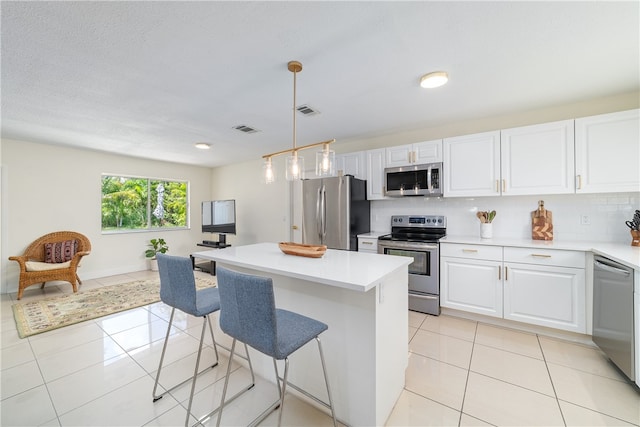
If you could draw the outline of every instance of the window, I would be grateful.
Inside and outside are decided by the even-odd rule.
[[[188,202],[187,197],[189,184],[185,181],[173,181],[157,179],[108,175],[102,175],[101,223],[103,232],[125,232],[135,230],[169,229],[188,228]]]

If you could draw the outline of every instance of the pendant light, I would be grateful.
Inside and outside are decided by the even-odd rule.
[[[289,181],[304,179],[305,171],[304,158],[298,154],[298,151],[314,147],[321,146],[324,148],[316,154],[316,174],[319,176],[330,176],[335,175],[335,152],[329,149],[329,145],[335,141],[335,139],[307,145],[300,147],[297,146],[296,132],[296,113],[297,73],[302,70],[302,64],[298,61],[290,61],[287,65],[288,70],[293,73],[293,106],[292,110],[293,114],[293,145],[292,149],[282,151],[268,154],[262,156],[265,160],[263,167],[265,183],[275,182],[275,173],[272,163],[272,158],[282,154],[291,154],[287,158],[285,176],[286,180]]]

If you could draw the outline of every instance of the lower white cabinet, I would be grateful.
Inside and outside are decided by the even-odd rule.
[[[586,333],[585,252],[558,250],[441,243],[441,305],[445,307],[580,333]]]
[[[501,262],[484,260],[442,257],[441,262],[441,306],[497,317],[503,317],[503,287],[499,275],[501,267]]]
[[[377,237],[358,237],[358,252],[377,253]]]
[[[542,326],[582,333],[586,332],[585,300],[586,296],[585,285],[585,270],[577,268],[558,267],[528,264],[504,263],[504,318]]]

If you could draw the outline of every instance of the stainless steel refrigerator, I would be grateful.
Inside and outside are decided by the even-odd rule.
[[[303,243],[317,245],[323,244],[332,249],[357,250],[357,235],[370,232],[370,203],[366,198],[366,181],[357,179],[350,175],[343,176],[306,180],[302,184],[303,193],[302,226],[302,235]]]

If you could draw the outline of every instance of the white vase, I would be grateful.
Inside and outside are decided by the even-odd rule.
[[[492,223],[481,223],[480,236],[480,237],[484,239],[488,239],[492,238],[493,233],[492,232]]]
[[[157,259],[153,258],[154,259],[148,259],[149,263],[149,267],[151,271],[158,271],[158,268]]]

